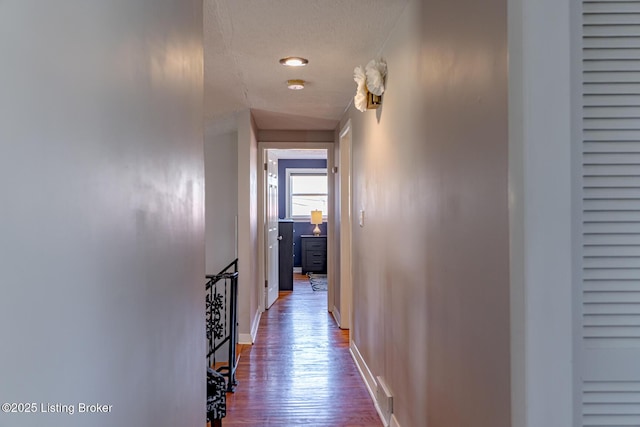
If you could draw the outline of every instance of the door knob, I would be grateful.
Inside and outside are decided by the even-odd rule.
[[[283,236],[281,235],[277,237],[277,240],[282,240],[283,238]]]

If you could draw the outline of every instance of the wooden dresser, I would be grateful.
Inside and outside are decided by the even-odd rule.
[[[325,236],[301,235],[301,241],[302,273],[304,274],[308,272],[317,273],[327,273],[327,237]]]

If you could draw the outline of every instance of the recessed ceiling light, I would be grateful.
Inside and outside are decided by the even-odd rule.
[[[297,67],[304,66],[308,64],[308,60],[304,58],[300,57],[288,57],[280,59],[279,63],[286,66]]]
[[[288,80],[287,83],[287,87],[292,90],[299,90],[304,89],[305,80],[294,79],[292,80]]]

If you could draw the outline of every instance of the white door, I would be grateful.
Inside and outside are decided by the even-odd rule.
[[[582,192],[581,227],[581,285],[576,294],[577,321],[579,338],[576,343],[575,359],[578,367],[575,380],[578,404],[576,414],[579,426],[640,426],[640,118],[640,59],[638,48],[640,44],[640,2],[583,0],[582,5],[582,76],[582,134],[580,156],[582,161],[577,189]]]
[[[266,172],[265,217],[265,275],[266,279],[265,288],[266,294],[265,305],[267,309],[277,300],[279,291],[279,259],[278,255],[279,251],[278,208],[278,169],[277,160],[269,150],[266,150]]]

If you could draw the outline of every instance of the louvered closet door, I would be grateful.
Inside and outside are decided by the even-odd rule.
[[[640,426],[640,1],[594,1],[582,0],[583,37],[582,76],[583,81],[582,200],[582,284],[581,303],[582,337],[577,356],[582,360],[579,378],[576,383],[582,392],[582,426]]]

